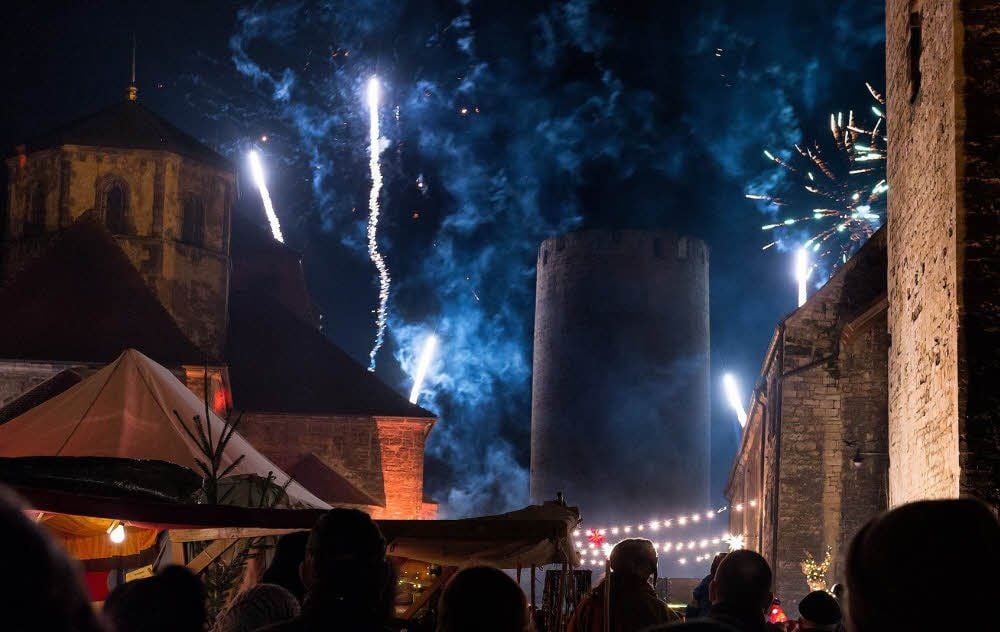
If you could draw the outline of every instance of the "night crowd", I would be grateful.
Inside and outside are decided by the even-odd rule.
[[[819,630],[838,631],[986,630],[998,628],[990,609],[1000,596],[1000,523],[985,505],[968,499],[913,502],[874,518],[856,534],[847,551],[844,590],[813,591],[798,601],[799,618],[778,625],[766,620],[774,602],[772,570],[764,558],[748,549],[717,556],[683,617],[659,600],[650,582],[656,571],[657,554],[648,540],[628,539],[613,548],[609,561],[610,571],[577,606],[569,622],[568,632],[712,631]],[[0,488],[0,524],[7,553],[0,586],[3,602],[0,629],[64,632],[199,632],[390,631],[397,581],[380,528],[367,514],[351,509],[330,509],[309,532],[281,537],[261,582],[237,595],[214,621],[208,622],[203,582],[183,567],[170,565],[151,577],[118,585],[97,612],[89,601],[78,569],[56,542],[24,512],[24,504],[10,492]],[[441,632],[541,632],[523,591],[508,574],[488,566],[470,566],[453,574],[437,600],[433,628]]]

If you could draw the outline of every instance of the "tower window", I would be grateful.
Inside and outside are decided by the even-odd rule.
[[[920,60],[922,52],[922,39],[921,16],[919,12],[911,12],[909,16],[909,31],[908,54],[909,75],[910,87],[910,99],[911,103],[915,101],[919,93],[921,82]]]
[[[40,182],[35,182],[30,191],[28,212],[24,226],[24,233],[27,235],[38,235],[44,233],[46,225],[46,190],[44,184]]]
[[[128,209],[128,195],[125,183],[118,178],[107,180],[103,188],[103,212],[105,224],[109,231],[114,234],[129,234]]]
[[[204,246],[205,238],[205,208],[201,199],[193,195],[188,195],[184,197],[182,208],[182,241],[193,245]]]

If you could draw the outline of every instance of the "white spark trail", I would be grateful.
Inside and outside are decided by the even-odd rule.
[[[419,359],[415,376],[409,399],[410,403],[416,404],[424,383],[429,366],[433,358],[438,342],[437,338],[433,333],[426,338],[421,355]]]
[[[391,281],[387,265],[378,248],[377,233],[380,209],[379,198],[383,182],[379,159],[380,153],[380,133],[379,120],[380,86],[377,76],[372,76],[367,83],[367,100],[370,116],[370,151],[369,164],[372,182],[369,199],[369,215],[367,231],[368,253],[379,274],[379,299],[376,311],[376,332],[375,341],[370,353],[369,371],[375,371],[377,353],[383,344],[387,318],[387,306]]]
[[[745,427],[747,422],[747,414],[743,406],[742,400],[739,393],[739,389],[733,374],[726,373],[723,377],[723,384],[727,401],[736,413],[741,428]]]
[[[807,290],[807,282],[811,272],[811,267],[809,259],[809,255],[806,245],[795,252],[795,277],[797,282],[798,296],[798,307],[801,307],[806,302],[808,293]]]
[[[269,222],[273,237],[279,242],[284,243],[279,221],[274,209],[266,184],[262,164],[258,152],[252,149],[249,153],[249,160],[251,168],[251,173],[255,183],[259,190],[262,200],[267,218]]]

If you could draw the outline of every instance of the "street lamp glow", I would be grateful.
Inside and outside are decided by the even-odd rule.
[[[741,428],[746,427],[747,415],[742,403],[742,400],[739,391],[738,385],[732,374],[726,373],[723,377],[723,384],[727,400],[731,408],[736,412]]]

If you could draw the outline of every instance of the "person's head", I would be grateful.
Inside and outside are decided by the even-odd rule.
[[[842,602],[845,594],[845,586],[841,583],[836,583],[830,588],[830,592],[835,599],[839,602]]]
[[[43,530],[25,515],[24,506],[20,499],[0,484],[0,529],[4,534],[6,572],[0,574],[0,593],[8,606],[3,610],[3,628],[14,630],[25,629],[82,632],[96,632],[102,629],[89,603],[78,568]]]
[[[657,554],[652,544],[649,540],[638,538],[624,539],[614,546],[609,557],[610,568],[616,576],[636,578],[644,581],[657,572]]]
[[[461,570],[449,581],[440,598],[439,607],[438,632],[464,632],[470,630],[485,632],[522,632],[530,628],[526,599],[523,592],[514,580],[498,569],[485,566],[475,566]]]
[[[799,622],[802,629],[817,630],[828,630],[833,631],[838,629],[842,619],[841,608],[834,596],[822,589],[808,593],[799,603],[799,611],[800,615]]]
[[[772,573],[767,561],[757,553],[749,550],[741,549],[729,553],[720,563],[710,584],[710,599],[712,604],[724,604],[736,610],[746,612],[760,612],[762,617],[773,601],[773,595],[771,591]]]
[[[717,571],[718,567],[721,563],[723,559],[727,556],[727,552],[722,552],[715,555],[712,562],[710,569],[710,575],[714,577]]]
[[[268,626],[290,620],[298,616],[300,611],[299,602],[291,592],[279,585],[263,583],[255,586],[238,596],[220,617],[215,627],[215,632],[254,632]]]
[[[169,566],[156,575],[117,586],[104,604],[104,614],[112,623],[116,632],[202,632],[206,619],[205,592],[201,581],[183,566]]]
[[[985,506],[973,499],[919,501],[905,505],[874,518],[857,533],[849,547],[846,566],[847,596],[847,617],[850,628],[859,632],[889,629],[975,629],[982,625],[982,608],[936,608],[918,607],[939,600],[939,586],[943,577],[961,583],[960,593],[963,603],[991,604],[1000,592],[997,570],[1000,566],[1000,524]]]
[[[365,513],[353,509],[335,508],[323,515],[310,532],[301,569],[301,577],[307,591],[307,603],[311,595],[317,595],[315,602],[323,601],[329,604],[339,604],[352,607],[368,616],[384,619],[389,617],[394,599],[395,581],[392,567],[386,556],[386,543],[376,523]]]
[[[261,578],[262,582],[281,586],[286,589],[301,601],[305,593],[305,589],[300,576],[300,567],[305,557],[306,546],[310,535],[308,531],[301,531],[286,534],[279,537],[275,547],[273,560]]]

